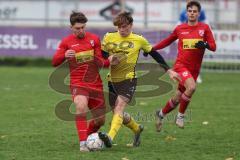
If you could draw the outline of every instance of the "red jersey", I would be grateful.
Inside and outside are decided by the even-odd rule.
[[[56,52],[53,57],[52,64],[53,66],[57,66],[61,64],[65,61],[65,52],[68,50],[75,50],[75,58],[68,60],[70,71],[70,85],[73,86],[84,86],[90,88],[102,88],[102,82],[101,78],[99,74],[99,68],[103,68],[101,67],[110,65],[108,60],[104,60],[101,53],[101,46],[100,39],[94,34],[87,32],[86,31],[85,37],[80,39],[81,38],[77,38],[74,34],[72,34],[64,38],[61,42]]]
[[[174,68],[184,67],[190,70],[195,72],[199,72],[201,65],[205,49],[199,49],[195,47],[195,44],[199,41],[203,41],[208,43],[209,45],[209,50],[214,51],[216,50],[216,46],[214,38],[212,33],[208,25],[204,23],[198,23],[198,24],[194,26],[190,26],[186,23],[177,26],[171,34],[165,39],[160,42],[154,46],[155,51],[156,50],[164,48],[169,45],[174,41],[178,39],[178,53],[177,58],[174,65]]]

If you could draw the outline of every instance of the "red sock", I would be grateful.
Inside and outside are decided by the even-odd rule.
[[[180,99],[180,103],[179,112],[183,114],[184,114],[191,99],[192,98],[183,93]]]
[[[174,109],[175,109],[175,107],[179,104],[174,104],[172,101],[172,99],[170,99],[162,110],[162,113],[165,115],[170,112]]]
[[[101,126],[96,125],[94,120],[91,120],[89,123],[88,130],[87,134],[89,135],[98,131],[99,130]]]
[[[75,118],[77,131],[78,133],[79,141],[86,141],[88,135],[87,132],[87,123],[86,116],[84,115],[77,115]]]

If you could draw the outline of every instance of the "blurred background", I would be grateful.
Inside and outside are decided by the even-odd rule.
[[[134,21],[134,31],[144,35],[153,45],[168,35],[179,22],[179,17],[186,5],[186,0],[0,0],[0,50],[1,64],[10,64],[11,59],[17,59],[21,58],[34,59],[39,58],[48,59],[52,57],[60,40],[69,33],[69,15],[74,10],[84,12],[89,19],[88,26],[88,30],[97,34],[101,37],[107,32],[114,30],[111,19],[119,12],[125,10],[133,13]],[[209,24],[213,30],[217,44],[217,53],[206,53],[203,70],[225,70],[238,71],[240,60],[240,0],[200,0],[202,8],[205,12],[206,18],[205,22]],[[160,51],[169,61],[173,61],[177,53],[176,42],[169,47]],[[141,56],[140,60],[148,60]]]

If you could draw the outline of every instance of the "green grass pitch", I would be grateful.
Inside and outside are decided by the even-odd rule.
[[[224,160],[228,158],[235,160],[240,160],[240,154],[240,99],[239,95],[240,91],[239,83],[240,77],[240,73],[202,73],[203,83],[199,84],[196,92],[188,109],[187,122],[184,129],[180,129],[175,126],[173,122],[175,112],[169,115],[164,124],[163,132],[159,133],[155,132],[154,121],[154,111],[159,107],[164,105],[173,92],[169,92],[158,97],[137,99],[137,105],[126,109],[135,116],[136,120],[145,125],[145,129],[142,136],[142,145],[138,148],[131,148],[125,145],[131,142],[132,136],[132,132],[123,126],[116,138],[113,148],[97,152],[85,153],[80,153],[77,135],[74,122],[63,121],[57,118],[54,111],[56,105],[59,101],[72,98],[68,95],[61,94],[52,90],[48,84],[48,79],[54,68],[20,67],[0,67],[0,133],[0,160],[97,160],[155,160]],[[111,117],[111,113],[107,113],[106,125],[100,130],[108,131]],[[170,82],[166,75],[162,78]]]

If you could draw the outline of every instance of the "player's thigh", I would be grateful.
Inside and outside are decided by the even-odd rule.
[[[130,103],[130,102],[132,99],[134,95],[136,88],[137,83],[137,79],[135,78],[131,79],[128,79],[118,83],[114,84],[114,88],[116,89],[116,94],[118,95],[117,99],[125,101],[126,103]]]
[[[123,82],[116,83],[115,88],[118,96],[117,97],[115,104],[114,112],[117,113],[121,113],[121,115],[123,111],[127,105],[127,104],[131,102],[132,98],[134,95],[134,93],[136,89],[137,80],[135,79],[128,79],[130,80],[121,81]]]
[[[196,89],[196,82],[192,76],[191,78],[189,78],[185,81],[184,86],[189,92],[194,92]]]
[[[117,98],[115,106],[114,111],[118,111],[122,112],[124,110],[128,103],[129,99],[121,95],[120,94]]]
[[[180,81],[178,86],[178,90],[183,93],[183,91],[184,93],[186,89],[190,90],[194,88],[195,86],[195,82],[197,78],[198,74],[198,73],[191,71],[188,69],[184,67],[180,68],[176,68],[175,70],[179,75],[181,77],[181,81]]]
[[[187,68],[183,67],[181,68],[176,68],[175,70],[179,75],[181,79],[182,80],[178,83],[183,86],[184,86],[185,82],[188,78],[193,78],[193,77],[191,73]]]
[[[78,113],[82,113],[87,111],[88,109],[88,97],[84,95],[76,95],[74,98],[74,103],[76,107],[76,112]]]
[[[76,111],[77,113],[80,112],[80,113],[85,112],[88,110],[88,106],[89,94],[87,89],[79,87],[73,87],[75,88],[71,88],[71,90],[73,101],[76,107]]]

